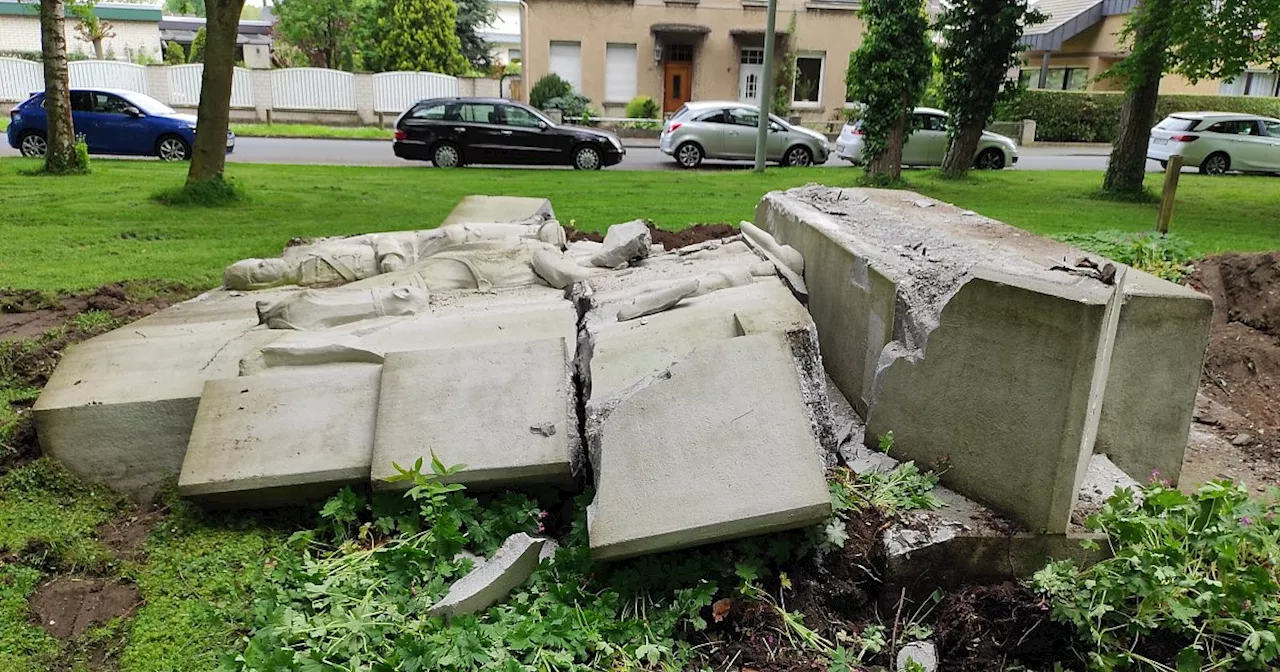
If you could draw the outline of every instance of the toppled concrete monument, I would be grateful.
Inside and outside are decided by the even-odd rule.
[[[1175,478],[1181,465],[1212,308],[1208,297],[1135,270],[1090,262],[1081,251],[908,192],[810,187],[767,195],[757,209],[756,224],[802,254],[810,310],[817,325],[827,371],[867,422],[867,441],[892,430],[896,454],[927,465],[944,458],[949,465],[944,484],[1012,516],[1034,531],[1066,532],[1091,456],[1102,451],[1131,476],[1143,480],[1154,468]]]
[[[815,325],[779,275],[783,263],[762,250],[782,251],[766,232],[756,232],[751,246],[737,237],[670,252],[653,245],[647,224],[639,219],[612,227],[602,243],[569,243],[544,200],[469,201],[441,228],[324,239],[288,247],[280,258],[237,261],[226,269],[226,287],[71,349],[36,411],[44,446],[85,477],[143,496],[176,473],[180,494],[218,506],[275,506],[324,496],[345,485],[369,483],[376,488],[408,488],[400,473],[421,460],[465,467],[447,478],[476,488],[574,488],[593,475],[598,496],[589,513],[591,545],[598,558],[616,558],[809,525],[831,513],[822,467],[832,462],[832,432]],[[494,588],[536,566],[538,540],[505,551],[476,571],[499,574],[496,583],[467,576],[438,608],[441,614],[484,608]],[[464,214],[483,211],[485,222]]]

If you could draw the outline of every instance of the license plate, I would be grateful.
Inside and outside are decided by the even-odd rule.
[[[1166,138],[1154,138],[1154,143],[1158,145],[1167,145],[1170,141]]]

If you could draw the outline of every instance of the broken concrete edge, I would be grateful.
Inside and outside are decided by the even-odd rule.
[[[802,304],[806,304],[808,300],[808,291],[803,274],[796,271],[784,260],[780,259],[762,245],[752,236],[739,234],[739,238],[755,252],[774,266],[775,271]],[[750,227],[755,230],[760,231],[749,222],[742,221],[739,228]],[[765,235],[771,235],[765,232],[759,231]]]
[[[591,557],[596,560],[605,561],[621,560],[651,553],[655,546],[661,547],[663,552],[680,550],[750,536],[756,536],[809,527],[832,515],[831,502],[820,504],[740,519],[728,525],[720,523],[698,527],[684,528],[659,535],[627,540],[609,545],[591,547]],[[590,530],[593,512],[590,506],[588,512],[588,530]],[[711,530],[717,530],[715,535],[704,535]]]
[[[608,398],[584,404],[585,457],[595,477],[592,481],[593,487],[598,487],[599,483],[598,479],[602,455],[602,444],[603,428],[611,413],[628,399],[653,384],[672,378],[672,368],[678,364],[674,362],[665,369],[648,375]],[[586,364],[589,377],[589,360]]]
[[[455,474],[439,478],[439,482],[447,484],[463,483],[468,490],[482,491],[500,488],[519,488],[541,486],[564,489],[572,488],[575,482],[572,473],[572,462],[566,461],[562,463],[544,463],[515,467],[506,467],[486,469],[476,469],[464,468]],[[383,491],[405,491],[415,486],[411,480],[391,480],[398,473],[393,470],[391,472],[370,474],[370,482],[373,489]]]

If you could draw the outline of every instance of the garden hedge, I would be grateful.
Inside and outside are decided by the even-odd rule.
[[[1036,140],[1049,142],[1111,142],[1115,140],[1120,112],[1124,97],[1122,93],[1097,92],[1049,91],[1031,90],[1024,92],[1012,115],[1016,119],[1034,119],[1037,123]],[[1160,96],[1157,108],[1157,120],[1175,112],[1208,111],[1247,113],[1280,118],[1280,98],[1181,94]]]

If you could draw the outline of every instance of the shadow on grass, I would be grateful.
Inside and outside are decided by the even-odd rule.
[[[247,198],[243,189],[234,179],[219,177],[163,190],[153,194],[152,200],[163,205],[178,207],[199,207],[210,208],[231,206],[244,202]]]

